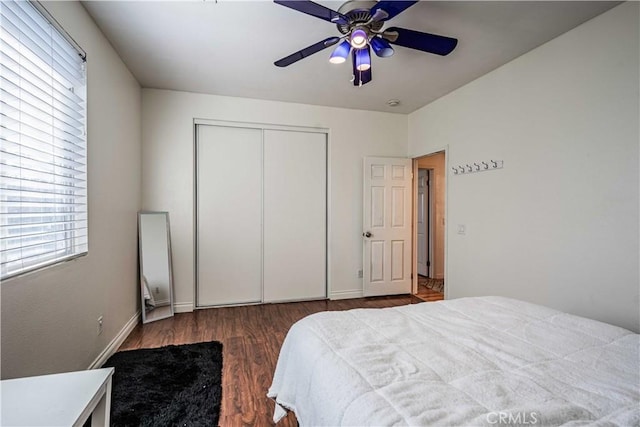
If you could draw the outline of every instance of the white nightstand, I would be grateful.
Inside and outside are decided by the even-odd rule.
[[[81,427],[92,414],[92,427],[108,427],[110,415],[111,387],[113,368],[100,369],[65,373],[14,379],[0,381],[0,423],[1,427],[18,426],[77,426]]]

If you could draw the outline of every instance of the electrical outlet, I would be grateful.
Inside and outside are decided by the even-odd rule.
[[[97,322],[97,333],[98,335],[102,334],[103,330],[103,317],[102,315],[98,317]]]
[[[363,278],[363,270],[358,270],[357,273],[357,277],[359,278]]]

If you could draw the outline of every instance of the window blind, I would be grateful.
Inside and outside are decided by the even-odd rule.
[[[0,277],[4,279],[41,267],[84,254],[88,252],[86,113],[85,56],[39,4],[26,1],[0,1],[0,244]]]

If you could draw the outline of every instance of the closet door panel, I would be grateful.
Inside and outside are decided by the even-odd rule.
[[[326,297],[326,134],[272,130],[264,130],[264,247],[263,282],[264,302],[321,298]]]
[[[262,301],[262,229],[261,224],[262,194],[262,132],[258,129],[239,128],[218,126],[198,125],[197,150],[197,306],[204,306],[258,302]]]

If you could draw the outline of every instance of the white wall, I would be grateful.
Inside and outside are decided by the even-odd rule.
[[[1,377],[5,378],[86,369],[101,353],[130,319],[136,314],[139,295],[137,284],[137,215],[141,201],[140,145],[141,133],[140,122],[141,94],[139,86],[79,2],[45,2],[44,5],[88,54],[88,192],[89,214],[89,255],[28,275],[4,281],[1,285]],[[104,332],[97,336],[97,317],[104,315]]]
[[[412,156],[422,155],[448,145],[448,166],[488,159],[504,159],[503,170],[460,176],[448,175],[448,220],[447,285],[449,298],[494,294],[521,298],[640,331],[639,299],[639,3],[623,4],[409,115],[409,151]],[[466,224],[467,235],[457,235],[457,224]]]
[[[177,310],[181,311],[190,310],[194,300],[194,149],[193,118],[326,128],[330,129],[329,140],[329,216],[330,228],[329,243],[330,269],[328,274],[331,285],[330,294],[332,298],[361,296],[362,280],[357,278],[357,270],[362,268],[362,158],[367,155],[392,156],[406,156],[407,138],[407,116],[392,114],[210,95],[151,89],[143,89],[143,208],[150,210],[165,210],[170,212],[174,282]]]

